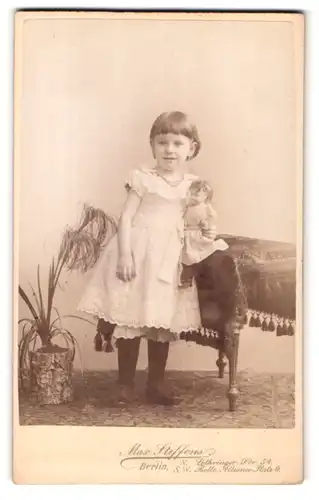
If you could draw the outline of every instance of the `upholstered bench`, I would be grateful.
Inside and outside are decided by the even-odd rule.
[[[240,331],[247,322],[250,327],[257,327],[264,331],[276,331],[277,336],[286,335],[294,335],[296,310],[296,249],[294,245],[285,243],[249,238],[224,235],[220,235],[229,245],[227,252],[212,255],[202,263],[196,278],[200,304],[203,328],[199,331],[189,333],[185,332],[181,337],[185,340],[217,349],[219,353],[217,363],[220,378],[224,377],[224,371],[228,358],[229,366],[229,386],[228,390],[229,408],[233,412],[236,408],[238,394],[236,379]]]

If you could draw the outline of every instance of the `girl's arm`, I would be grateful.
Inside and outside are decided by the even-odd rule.
[[[117,269],[117,277],[124,281],[131,281],[136,275],[131,246],[131,231],[132,221],[135,215],[141,200],[140,196],[133,190],[130,190],[120,219],[118,231],[118,241],[119,253]]]

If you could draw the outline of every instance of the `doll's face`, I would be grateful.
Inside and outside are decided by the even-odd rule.
[[[188,204],[190,206],[194,206],[198,205],[207,201],[208,195],[205,189],[203,188],[197,188],[195,189],[193,188],[190,189]]]

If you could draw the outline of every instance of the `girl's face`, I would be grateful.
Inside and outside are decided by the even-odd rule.
[[[152,142],[152,150],[158,166],[167,171],[174,171],[184,164],[188,157],[190,157],[194,154],[195,146],[195,142],[182,134],[168,133],[166,134],[160,134],[155,137]]]

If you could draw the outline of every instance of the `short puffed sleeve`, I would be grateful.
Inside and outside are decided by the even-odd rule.
[[[125,183],[125,187],[127,191],[134,190],[141,198],[145,193],[146,189],[144,175],[143,171],[139,169],[133,169],[129,174]]]

